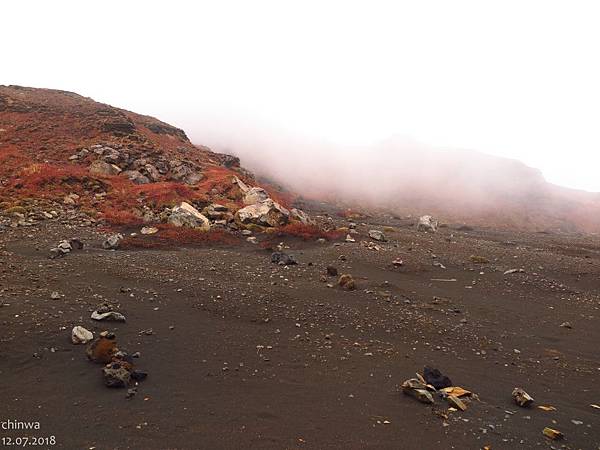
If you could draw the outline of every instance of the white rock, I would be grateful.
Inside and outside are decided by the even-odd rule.
[[[141,234],[147,235],[156,233],[159,231],[158,228],[154,227],[143,227],[141,230]]]
[[[109,250],[112,249],[116,249],[119,247],[120,243],[123,239],[123,238],[122,234],[118,233],[120,234],[115,234],[110,236],[102,243],[102,247]]]
[[[84,344],[91,341],[94,338],[93,333],[83,327],[79,326],[75,326],[72,330],[71,337],[73,344]]]
[[[186,227],[199,229],[202,231],[210,231],[210,222],[208,218],[202,214],[195,208],[187,202],[182,202],[181,204],[173,209],[169,218],[169,222],[175,226],[180,227]]]
[[[115,311],[111,311],[103,313],[99,313],[98,311],[94,311],[91,316],[92,319],[95,320],[99,321],[104,320],[110,320],[114,321],[125,322],[126,320],[125,316],[120,313]]]
[[[255,204],[242,208],[236,212],[235,217],[238,222],[242,224],[249,224],[251,223],[263,226],[274,227],[287,224],[289,220],[290,212],[285,208],[271,199],[268,199],[260,203]]]
[[[438,221],[433,218],[433,217],[429,215],[425,215],[420,217],[418,222],[417,225],[417,231],[427,231],[436,232],[438,228]]]

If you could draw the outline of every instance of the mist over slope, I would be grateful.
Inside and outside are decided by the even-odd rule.
[[[280,132],[258,131],[242,127],[241,132],[231,133],[209,131],[201,134],[204,141],[217,150],[240,157],[244,165],[259,175],[266,177],[308,198],[340,202],[356,208],[386,208],[398,214],[437,214],[443,221],[468,223],[475,225],[538,231],[554,230],[563,231],[600,232],[600,194],[560,187],[547,182],[539,170],[529,167],[519,161],[467,150],[437,149],[397,136],[370,146],[348,147]]]

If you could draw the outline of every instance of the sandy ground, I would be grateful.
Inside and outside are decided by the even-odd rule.
[[[300,265],[285,267],[270,263],[270,252],[254,245],[164,250],[107,251],[100,248],[101,235],[93,230],[46,222],[42,226],[0,230],[0,420],[40,421],[40,431],[0,430],[0,437],[56,436],[55,448],[76,449],[305,449],[478,449],[553,448],[600,449],[600,411],[589,405],[600,404],[600,326],[600,239],[552,234],[525,234],[442,229],[436,234],[418,233],[401,221],[387,220],[358,227],[357,243],[308,243],[288,238],[285,243]],[[104,387],[100,367],[86,359],[84,347],[70,343],[70,330],[79,324],[94,332],[115,331],[120,348],[141,353],[136,366],[150,374],[133,398],[126,400],[126,390]],[[437,367],[457,385],[475,392],[481,401],[472,401],[465,412],[446,413],[448,405],[438,397],[433,408],[400,393],[399,385],[427,365]],[[104,300],[119,304],[127,323],[94,322],[90,312]],[[320,280],[328,264],[356,277],[358,290],[349,292],[330,286],[336,279]],[[87,246],[59,260],[48,260],[47,251],[61,239],[78,236]],[[369,229],[385,225],[396,227],[378,252],[360,244]],[[515,386],[524,387],[536,400],[533,408],[521,409],[510,400]],[[546,425],[562,431],[566,439],[554,443],[541,434]],[[487,265],[470,262],[470,254],[489,258]],[[503,275],[504,270],[523,267],[525,273]],[[553,405],[557,411],[542,411],[536,405]],[[404,261],[402,268],[390,265],[396,257]],[[446,269],[432,265],[438,260]],[[569,321],[573,328],[559,326]]]

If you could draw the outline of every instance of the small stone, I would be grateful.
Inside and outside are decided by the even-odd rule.
[[[129,388],[127,391],[126,398],[129,399],[133,397],[137,394],[137,388]]]
[[[526,392],[522,388],[518,388],[518,387],[513,390],[512,395],[513,400],[518,406],[523,407],[529,407],[535,400]]]
[[[546,426],[543,430],[543,434],[550,439],[555,440],[560,440],[564,438],[564,436],[560,431],[547,427]]]
[[[106,387],[122,388],[126,387],[130,384],[132,372],[131,371],[132,365],[122,360],[114,361],[107,364],[102,370]]]
[[[384,233],[378,230],[369,230],[368,234],[371,239],[382,242],[386,242],[388,240],[387,239]]]
[[[354,290],[356,289],[356,285],[352,275],[348,274],[344,274],[339,277],[338,281],[338,285],[342,288],[346,290]]]
[[[120,243],[123,239],[123,238],[122,234],[118,233],[120,234],[115,234],[110,236],[102,243],[102,247],[107,250],[112,249],[116,249],[119,247]]]

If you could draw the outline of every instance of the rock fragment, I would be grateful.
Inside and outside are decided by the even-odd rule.
[[[271,261],[272,263],[276,263],[280,265],[295,265],[298,263],[297,262],[293,256],[282,252],[274,252],[271,256]]]
[[[104,382],[107,387],[122,388],[128,387],[131,381],[132,365],[126,361],[120,360],[114,360],[107,364],[102,370]]]
[[[91,318],[98,321],[106,320],[111,321],[125,322],[126,320],[125,316],[116,310],[117,309],[108,303],[103,303],[92,313]]]
[[[417,231],[433,232],[437,232],[438,226],[438,221],[430,215],[425,215],[420,217],[417,223],[416,227]]]
[[[386,236],[385,235],[382,231],[376,230],[369,230],[368,234],[371,239],[381,242],[386,242],[387,240]]]
[[[338,281],[338,285],[343,289],[348,290],[354,290],[356,289],[356,285],[352,275],[348,274],[344,274],[339,277]]]
[[[159,231],[158,228],[154,227],[143,227],[140,232],[144,235],[149,235],[157,233]]]
[[[118,234],[114,234],[110,236],[104,241],[103,240],[102,246],[104,249],[111,250],[118,249],[120,244],[123,239],[123,235],[119,233]]]
[[[441,389],[449,387],[453,385],[451,380],[447,376],[442,374],[438,369],[425,366],[423,373],[423,377],[427,384],[431,385],[436,389]]]
[[[105,331],[100,334],[100,336],[91,342],[87,348],[86,351],[87,356],[91,361],[106,364],[110,362],[115,354],[118,352],[115,334]]]
[[[534,400],[526,391],[521,388],[517,387],[512,392],[512,397],[514,401],[518,406],[523,407],[530,407]]]
[[[542,432],[545,436],[552,440],[560,440],[564,438],[564,434],[559,431],[555,429],[553,429],[549,427],[545,427]]]
[[[423,383],[419,380],[415,378],[411,378],[403,382],[401,386],[404,394],[411,396],[419,401],[423,403],[429,404],[433,404],[434,400],[432,395],[429,391],[427,385]]]

